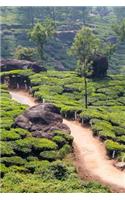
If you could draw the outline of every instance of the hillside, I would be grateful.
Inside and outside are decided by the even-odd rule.
[[[124,123],[125,103],[124,105],[125,89],[124,76],[119,76],[115,75],[109,77],[104,80],[97,80],[93,81],[89,79],[88,82],[89,102],[89,106],[87,110],[84,108],[83,95],[84,88],[83,81],[75,72],[63,72],[53,71],[43,72],[36,74],[30,71],[22,70],[14,70],[7,72],[2,72],[0,76],[5,77],[14,74],[18,77],[23,74],[23,76],[30,78],[30,91],[34,97],[38,99],[41,102],[52,103],[60,109],[61,115],[67,119],[78,119],[81,123],[89,125],[93,131],[93,135],[99,138],[105,145],[109,157],[119,161],[124,161],[125,157],[125,144],[124,131],[125,127]],[[32,134],[24,129],[18,128],[14,129],[12,125],[16,116],[23,112],[26,107],[19,104],[11,100],[5,86],[2,86],[2,136],[1,140],[3,149],[2,152],[1,165],[2,169],[3,185],[2,191],[5,192],[15,191],[20,192],[37,192],[44,191],[43,187],[45,187],[45,191],[52,192],[104,192],[105,190],[103,187],[96,183],[82,182],[77,176],[74,168],[71,163],[72,163],[70,158],[67,164],[66,155],[72,152],[69,146],[63,142],[65,141],[70,141],[71,140],[70,136],[66,135],[62,132],[56,133],[55,140],[53,137],[52,141],[53,149],[45,150],[40,155],[44,155],[44,161],[41,161],[41,157],[37,157],[30,149],[30,140],[38,148],[38,142],[36,142],[36,136],[30,136]],[[53,169],[52,165],[57,171],[57,167],[62,167],[66,172],[58,177],[55,177]],[[57,154],[54,148],[55,142],[61,142],[65,145],[59,150]],[[17,173],[14,177],[21,181],[21,185],[17,186],[17,181],[13,183],[13,173]],[[52,187],[51,183],[46,180],[52,176],[52,184],[55,182],[56,186]],[[41,179],[45,181],[39,185],[40,178],[39,173],[41,174],[41,169],[43,174]],[[27,182],[27,177],[30,177],[30,182]],[[27,183],[28,185],[27,189],[23,187]],[[64,188],[62,185],[62,178],[65,186]],[[36,184],[30,188],[29,190],[30,184]],[[64,160],[59,156],[65,156]],[[46,177],[46,169],[49,174]],[[16,86],[11,85],[11,89]],[[8,180],[12,180],[11,185]],[[53,161],[57,159],[62,161]],[[49,145],[50,140],[44,142],[48,142]],[[70,182],[73,181],[73,186]],[[20,175],[21,175],[22,179],[20,180]],[[86,186],[83,184],[89,184]]]
[[[1,142],[1,175],[2,179],[1,184],[1,192],[65,192],[107,192],[110,190],[96,182],[90,182],[82,180],[79,178],[74,167],[71,162],[71,158],[65,157],[72,151],[71,146],[73,138],[68,134],[62,131],[57,130],[53,131],[48,134],[44,135],[43,138],[39,138],[28,131],[24,129],[20,128],[13,128],[14,119],[21,113],[23,112],[26,107],[21,105],[10,99],[10,96],[8,92],[6,86],[2,85],[1,107],[2,111],[2,125],[1,129],[2,133]]]
[[[50,193],[54,192],[63,193],[92,193],[125,192],[125,102],[125,25],[124,14],[125,8],[105,7],[1,7],[1,49],[0,78],[1,96],[0,101],[1,105],[0,109],[1,113],[1,130],[0,145],[1,147],[0,156],[1,192],[4,193],[14,192],[31,193]]]
[[[50,17],[54,20],[56,29],[56,34],[53,39],[49,41],[45,48],[46,64],[49,69],[52,68],[59,70],[63,70],[74,69],[76,64],[76,58],[67,56],[67,51],[71,44],[76,33],[80,28],[82,26],[86,25],[94,29],[97,34],[105,43],[109,38],[116,37],[112,29],[112,24],[117,23],[117,15],[113,12],[113,8],[108,8],[104,7],[104,9],[95,8],[91,7],[89,9],[84,7],[72,8],[74,7],[64,8],[66,7],[59,8],[57,7],[53,8],[49,7],[41,8],[38,7],[34,8],[30,7],[24,8],[22,7],[18,8],[16,7],[12,8],[8,7],[4,8],[4,6],[1,11],[2,17],[2,24],[1,26],[2,30],[1,34],[2,44],[2,57],[5,58],[11,57],[15,57],[14,53],[17,46],[21,45],[27,47],[36,47],[29,39],[28,35],[28,31],[33,25],[37,20],[43,21],[46,17]],[[109,72],[115,74],[116,72],[120,73],[124,73],[124,57],[121,58],[121,51],[124,50],[121,45],[120,45],[114,54],[111,59],[111,63],[109,68]],[[117,70],[115,72],[114,68]],[[124,41],[123,46],[124,48]]]

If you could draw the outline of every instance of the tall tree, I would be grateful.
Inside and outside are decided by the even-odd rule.
[[[44,47],[50,37],[54,35],[55,31],[55,28],[54,23],[51,19],[47,18],[44,22],[37,22],[30,31],[29,33],[29,37],[34,41],[37,46],[37,49],[39,54],[42,61],[44,60]]]
[[[85,94],[84,93],[85,103],[85,108],[89,107],[88,106],[88,100],[87,83],[87,74],[89,70],[90,64],[91,66],[93,56],[97,53],[99,49],[100,41],[97,37],[92,31],[91,29],[87,28],[82,28],[76,35],[73,42],[72,46],[69,51],[69,52],[71,55],[75,55],[77,57],[79,66],[80,66],[81,76],[85,77],[84,78]]]

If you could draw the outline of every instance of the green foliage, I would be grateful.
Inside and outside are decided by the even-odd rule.
[[[117,136],[125,135],[125,129],[118,126],[114,126],[113,129],[114,127],[114,131]]]
[[[92,61],[92,56],[93,56],[98,52],[99,48],[100,42],[96,35],[94,35],[94,34],[90,28],[85,28],[83,27],[77,34],[75,38],[71,48],[69,52],[70,52],[71,55],[76,55],[76,56],[78,59],[79,64],[81,68],[80,73],[82,75],[86,76],[87,72],[88,72],[88,68]]]
[[[60,158],[64,158],[67,154],[71,153],[71,146],[67,144],[65,144],[59,151],[59,156]]]
[[[106,140],[105,145],[106,145],[106,149],[109,151],[114,151],[112,150],[121,151],[125,151],[125,145],[120,144],[111,140]]]
[[[50,140],[43,138],[38,138],[29,137],[15,141],[15,143],[13,143],[14,147],[14,149],[21,152],[25,154],[30,153],[33,149],[33,151],[37,151],[41,152],[39,151],[49,150],[53,150],[57,149],[57,145],[53,142]]]
[[[46,43],[49,37],[53,36],[55,32],[54,26],[54,22],[51,19],[47,18],[44,22],[40,23],[42,22],[37,22],[34,26],[30,31],[29,33],[29,37],[35,42],[37,46],[38,52],[42,60],[43,60],[44,56],[44,49],[43,51],[44,46]]]
[[[20,135],[15,132],[11,130],[12,131],[2,130],[1,136],[1,140],[5,141],[16,140],[20,139],[21,138]]]
[[[71,146],[73,141],[73,136],[72,136],[68,133],[66,133],[60,130],[54,130],[52,133],[56,136],[60,136],[64,138],[65,138],[66,142],[68,142]]]
[[[66,142],[66,140],[61,136],[54,136],[52,140],[56,143],[57,143],[59,147],[62,147]]]
[[[67,178],[68,174],[68,170],[65,165],[61,162],[59,161],[55,161],[57,162],[52,163],[51,168],[53,174],[55,178],[59,180],[63,180]]]
[[[30,48],[19,46],[15,49],[15,58],[21,60],[26,60],[33,61],[36,56],[36,50],[34,48]]]
[[[6,166],[17,165],[17,166],[24,165],[26,161],[27,160],[20,158],[22,157],[16,156],[12,156],[14,157],[3,157],[1,158],[1,162],[5,164]]]
[[[110,192],[109,189],[104,186],[102,186],[98,183],[96,182],[92,182],[82,181],[76,177],[74,176],[65,180],[62,181],[62,179],[60,180],[61,175],[62,177],[62,173],[65,177],[66,173],[65,168],[66,167],[57,165],[58,166],[53,166],[53,171],[58,178],[59,176],[59,179],[49,179],[45,181],[46,180],[42,179],[39,175],[30,174],[14,173],[9,173],[4,177],[2,181],[2,185],[1,192],[6,192],[6,193],[10,192],[14,192],[31,193],[29,192],[36,193],[55,193],[55,192],[59,193],[61,192],[66,193],[79,192],[92,193],[94,192],[99,193],[103,192],[102,193]],[[58,173],[58,169],[62,169],[61,173]]]
[[[56,151],[44,151],[40,153],[40,157],[43,159],[50,161],[53,161],[58,159],[59,157],[58,152]]]
[[[125,162],[125,152],[120,152],[120,154],[118,156],[118,161],[123,162]]]
[[[8,172],[8,168],[2,163],[0,163],[0,176],[2,179],[6,172],[7,173]]]
[[[0,154],[1,152],[1,156],[10,156],[15,155],[15,153],[12,146],[12,143],[3,141],[0,141],[0,145],[1,149]]]
[[[113,29],[116,34],[117,34],[121,41],[124,41],[125,39],[125,19],[123,19],[120,23],[113,25]]]

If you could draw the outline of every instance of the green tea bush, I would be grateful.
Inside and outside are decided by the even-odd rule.
[[[59,158],[58,151],[44,151],[40,153],[40,157],[43,159],[50,161],[54,161],[58,159]]]
[[[59,150],[59,156],[61,159],[65,157],[67,154],[71,153],[72,150],[70,145],[66,144]]]
[[[57,179],[51,179],[45,180],[38,174],[26,174],[11,172],[13,173],[7,173],[2,180],[2,185],[1,192],[7,193],[11,192],[30,193],[56,193],[74,193],[72,192],[79,193],[77,192],[88,193],[86,192],[92,193],[96,192],[97,193],[106,193],[111,191],[107,188],[108,187],[103,186],[96,182],[92,182],[82,181],[78,178],[74,177],[67,179],[63,180]],[[65,168],[62,167],[62,174],[66,175],[65,174]],[[54,167],[53,171],[56,171],[54,170],[59,168],[55,167]],[[59,174],[59,178],[61,177]],[[58,174],[57,172],[56,176]],[[60,173],[61,175],[61,170]]]
[[[45,172],[49,165],[49,161],[45,160],[45,161],[38,160],[34,160],[34,161],[27,162],[25,165],[26,170],[27,169],[32,173],[36,172],[34,173],[40,173],[41,174],[43,169],[44,173]]]
[[[123,162],[125,162],[125,152],[120,152],[118,156],[118,161]]]
[[[125,145],[120,144],[117,142],[115,142],[111,140],[106,140],[105,143],[106,149],[109,151],[115,151],[113,150],[118,151],[125,151]]]
[[[66,142],[65,138],[61,137],[63,136],[54,136],[52,139],[59,147],[60,149]]]
[[[10,131],[4,130],[3,130],[1,134],[1,140],[5,141],[16,140],[20,139],[21,138],[20,135],[15,132],[11,130]]]
[[[4,175],[9,171],[7,167],[2,163],[0,163],[0,176],[2,179]]]
[[[125,135],[125,129],[118,126],[113,126],[113,129],[117,137],[118,136]]]
[[[16,163],[16,165],[11,165],[8,169],[9,172],[13,172],[17,173],[15,172],[24,173],[29,173],[29,170],[28,169],[23,166],[25,165],[19,165],[19,167]]]
[[[17,156],[13,156],[11,157],[3,157],[1,158],[1,162],[4,163],[7,167],[13,165],[18,165],[16,166],[24,165],[26,161],[27,160],[20,158],[22,157]]]
[[[0,145],[1,149],[0,154],[1,152],[1,156],[10,156],[15,155],[15,154],[12,143],[3,141],[0,141]]]
[[[33,140],[33,148],[37,150],[43,151],[48,150],[56,150],[58,147],[55,142],[52,141],[48,139],[42,138],[33,138],[32,142]]]
[[[51,170],[55,178],[59,180],[65,180],[67,178],[68,174],[68,169],[63,163],[59,161],[56,161],[52,163],[50,167]]]
[[[54,130],[52,133],[56,136],[60,136],[64,138],[65,138],[66,142],[68,142],[71,146],[73,141],[73,136],[70,135],[69,132],[66,131],[66,132],[59,130]]]

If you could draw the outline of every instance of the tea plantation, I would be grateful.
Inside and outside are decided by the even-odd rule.
[[[83,123],[87,123],[91,126],[94,135],[99,137],[105,144],[108,153],[111,158],[114,153],[114,157],[120,161],[125,161],[125,124],[124,120],[125,116],[125,87],[124,76],[114,75],[106,78],[102,80],[88,80],[88,109],[84,109],[84,86],[82,78],[78,77],[74,72],[63,72],[49,71],[46,73],[36,74],[30,75],[30,77],[32,88],[32,93],[38,100],[42,101],[43,99],[48,102],[52,102],[59,107],[63,116],[70,119],[70,118],[74,119],[77,115],[78,119]]]
[[[20,104],[11,99],[6,86],[2,84],[1,89],[1,136],[0,140],[1,150],[1,166],[0,164],[1,172],[1,192],[109,192],[109,189],[103,186],[96,182],[90,182],[79,179],[74,167],[71,163],[70,159],[66,159],[67,155],[72,151],[72,146],[71,146],[73,138],[68,134],[66,134],[60,131],[56,131],[52,139],[42,138],[37,138],[32,136],[31,132],[21,128],[13,128],[14,119],[21,113],[26,109],[26,106]]]

